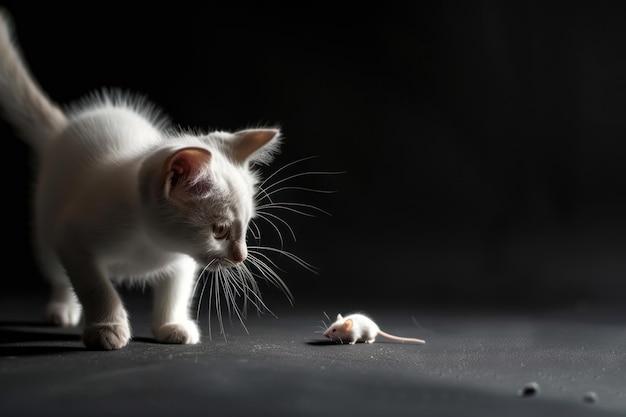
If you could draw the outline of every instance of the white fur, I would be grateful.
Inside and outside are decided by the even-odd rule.
[[[38,163],[34,211],[36,247],[42,270],[51,283],[52,293],[47,312],[49,320],[61,326],[77,325],[83,311],[85,320],[84,341],[89,348],[117,349],[126,345],[131,337],[129,318],[114,285],[119,282],[135,282],[152,285],[154,294],[153,330],[156,340],[167,343],[198,343],[201,335],[189,312],[193,285],[200,268],[216,258],[219,267],[229,267],[243,261],[247,253],[245,238],[248,223],[255,213],[253,199],[257,177],[250,167],[253,162],[268,163],[277,148],[280,134],[277,129],[251,129],[233,133],[215,132],[204,135],[168,130],[166,121],[146,100],[117,92],[104,92],[92,95],[64,111],[48,99],[27,71],[12,40],[7,15],[4,11],[0,16],[0,102],[5,117],[38,155]],[[174,154],[183,149],[191,149],[189,161],[200,161],[192,179],[186,174],[178,176],[178,169],[186,169],[188,160],[183,158],[180,165],[170,166]],[[215,238],[214,225],[228,225],[228,238]]]

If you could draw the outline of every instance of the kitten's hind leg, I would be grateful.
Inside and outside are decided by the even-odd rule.
[[[197,324],[190,317],[190,304],[193,288],[193,284],[197,269],[197,264],[190,258],[185,257],[169,268],[167,273],[156,281],[153,288],[154,296],[154,306],[152,327],[155,338],[158,342],[178,344],[194,344],[200,342],[200,334]]]
[[[48,256],[42,255],[40,257],[42,268],[51,287],[51,294],[45,312],[45,319],[52,324],[63,327],[69,327],[78,325],[81,317],[82,308],[73,290],[69,280],[65,272],[57,260],[53,256],[48,253]],[[41,251],[42,254],[47,252]]]
[[[47,321],[55,325],[63,327],[73,327],[79,324],[82,312],[82,308],[69,282],[57,282],[52,282],[52,290],[50,299],[47,306],[45,316]]]

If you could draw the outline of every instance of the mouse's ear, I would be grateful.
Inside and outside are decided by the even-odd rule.
[[[345,331],[347,331],[351,329],[353,325],[353,321],[352,319],[348,319],[344,322],[343,326]]]
[[[336,321],[337,320],[342,320],[343,318],[341,314],[338,314],[337,317]]]

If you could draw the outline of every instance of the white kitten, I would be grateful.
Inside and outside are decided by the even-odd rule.
[[[4,12],[0,14],[0,103],[6,118],[36,154],[38,163],[34,213],[36,247],[42,270],[52,285],[52,295],[47,310],[48,319],[61,326],[76,326],[84,313],[84,342],[87,347],[97,349],[117,349],[126,346],[131,336],[129,318],[114,285],[118,281],[134,280],[152,285],[154,292],[153,330],[156,340],[167,343],[198,343],[200,338],[199,330],[189,311],[195,281],[200,267],[225,268],[240,265],[247,258],[246,231],[255,211],[254,196],[258,178],[250,166],[255,163],[268,163],[278,148],[280,133],[278,129],[251,129],[230,133],[217,131],[204,135],[166,130],[167,124],[154,108],[139,99],[113,92],[96,94],[65,111],[49,100],[28,71],[13,40],[9,20]]]

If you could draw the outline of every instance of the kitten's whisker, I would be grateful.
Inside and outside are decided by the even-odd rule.
[[[236,303],[236,295],[238,296],[240,292],[233,293],[232,289],[230,283],[227,290],[225,288],[225,295],[226,299],[231,301],[227,301],[229,305],[229,316],[231,313],[231,304],[232,306],[232,311],[234,311],[246,333],[250,334],[249,333],[247,327],[246,327],[238,305]],[[234,275],[229,269],[228,271],[229,277],[233,277]],[[232,279],[232,281],[228,280],[232,283],[237,281],[236,279]],[[236,285],[235,286],[235,290],[237,290]],[[232,326],[232,321],[231,324]]]
[[[245,314],[242,313],[242,309],[243,308],[245,312],[246,305],[247,307],[246,299],[248,291],[248,287],[244,284],[240,283],[241,279],[238,269],[228,270],[229,278],[229,295],[233,309],[239,320],[239,322],[247,334],[249,329],[245,326],[244,319]],[[241,296],[243,296],[244,306],[240,308],[237,304],[236,299]]]
[[[268,265],[258,258],[254,256],[249,254],[250,263],[257,268],[262,277],[268,281],[273,284],[278,288],[285,294],[292,305],[293,305],[293,296],[291,292],[288,287],[278,274],[275,273]]]
[[[326,190],[314,189],[305,187],[289,186],[285,186],[272,191],[268,193],[266,192],[264,193],[266,197],[270,197],[272,195],[282,191],[292,190],[297,191],[304,191],[316,193],[320,193],[329,194],[335,193],[338,191],[330,190]],[[264,199],[259,199],[258,202],[262,201]]]
[[[281,232],[277,225],[268,218],[268,216],[273,218],[283,223],[287,227],[291,234],[294,241],[296,240],[295,234],[293,230],[286,221],[275,215],[269,212],[265,212],[257,211],[257,216],[263,220],[269,223],[275,230],[280,240],[280,247],[282,248],[284,244],[284,240]]]
[[[270,203],[262,205],[256,208],[259,210],[274,209],[280,209],[287,210],[303,215],[311,217],[316,217],[312,214],[308,213],[292,208],[291,206],[308,208],[314,210],[318,211],[327,215],[332,217],[332,215],[324,210],[312,205],[302,203],[290,202],[282,202],[280,203]]]
[[[236,290],[237,295],[244,295],[251,289],[248,285],[248,279],[246,276],[245,271],[241,270],[243,265],[237,265],[233,263],[233,267],[229,271],[232,281],[233,285],[235,285],[237,292]]]
[[[213,296],[214,289],[213,286],[214,286],[215,274],[211,274],[210,285],[209,285],[208,306],[208,311],[209,313],[208,318],[208,322],[209,340],[212,340],[212,335],[211,316],[211,312]]]
[[[281,278],[277,275],[265,264],[261,261],[256,260],[259,262],[255,265],[261,275],[261,278],[266,280],[274,285],[278,288],[284,293],[291,305],[293,305],[293,296],[288,287]]]
[[[238,315],[241,319],[245,314],[245,310],[247,306],[246,298],[248,290],[247,286],[242,281],[241,273],[237,267],[233,267],[228,270],[229,280],[229,291],[232,295],[232,302],[234,306],[237,310],[239,314]],[[235,299],[243,296],[243,302],[241,308],[237,303],[236,305]],[[247,332],[247,329],[242,321],[241,324]]]
[[[287,297],[291,302],[293,298],[287,286],[281,278],[264,262],[252,254],[249,254],[249,262],[251,266],[253,266],[258,270],[258,274],[253,274],[264,280],[269,282],[282,291]]]
[[[279,173],[283,171],[289,167],[294,165],[308,160],[313,159],[319,157],[316,155],[313,156],[305,157],[291,162],[284,165],[277,169],[271,174],[265,178],[265,179],[260,185],[260,187],[264,187],[265,184],[271,179]]]
[[[307,171],[305,172],[297,173],[281,179],[274,182],[268,186],[264,188],[264,193],[269,194],[272,189],[278,185],[282,183],[286,182],[295,178],[306,176],[321,175],[336,175],[345,174],[345,171],[335,171],[337,172],[329,171]]]
[[[228,269],[224,269],[224,273],[222,277],[222,284],[224,299],[226,305],[226,309],[228,313],[229,321],[232,327],[232,308],[231,304],[232,298],[232,293],[230,281],[231,281],[230,275],[230,271]]]
[[[274,267],[283,272],[286,272],[276,264],[270,257],[263,253],[258,251],[259,250],[254,250],[250,249],[249,252],[249,253],[263,257],[264,259]]]
[[[256,308],[258,312],[267,311],[274,315],[269,308],[263,303],[258,286],[254,278],[254,274],[249,270],[245,264],[241,264],[229,270],[231,280],[230,283],[239,290],[235,292],[244,298],[244,303],[249,302]],[[245,315],[245,309],[240,309],[242,316]]]
[[[254,197],[254,202],[255,206],[259,204],[262,201],[266,199],[271,202],[273,202],[272,197],[271,199],[271,194],[266,191],[265,189],[258,185],[256,194]]]
[[[203,267],[202,272],[204,272],[215,263],[219,260],[217,258],[213,258]]]
[[[315,267],[294,254],[284,250],[270,247],[254,246],[250,246],[249,249],[261,251],[266,250],[266,251],[275,252],[285,256],[298,264],[311,272],[316,274],[318,273]]]
[[[263,310],[270,311],[268,307],[263,303],[260,296],[260,292],[252,274],[245,265],[239,265],[233,269],[232,284],[241,291],[241,295],[244,299],[244,303],[250,302],[259,312]],[[242,316],[245,315],[245,310],[240,309]]]
[[[254,219],[251,219],[249,225],[249,230],[251,231],[253,239],[257,240],[255,241],[260,241],[261,237],[261,233],[259,228]],[[256,229],[256,233],[255,235],[255,231]],[[254,231],[253,229],[254,227]]]
[[[226,341],[226,335],[223,323],[222,315],[221,300],[219,286],[223,276],[223,269],[219,268],[221,269],[217,270],[218,274],[216,276],[217,279],[214,280],[216,290],[215,293],[215,299],[216,313],[218,320],[220,331]]]
[[[241,280],[241,286],[245,288],[245,295],[244,302],[247,306],[248,301],[254,306],[259,314],[263,310],[261,309],[270,310],[265,306],[261,306],[250,296],[252,295],[259,300],[261,299],[260,290],[256,281],[253,274],[248,269],[244,263],[238,268],[238,272]]]
[[[250,302],[257,307],[257,312],[265,311],[275,317],[277,317],[265,303],[262,299],[260,291],[254,279],[254,272],[253,274],[245,264],[241,267],[245,270],[245,273],[249,278],[250,281],[254,283],[254,289],[252,293],[256,299],[259,304],[258,304],[251,298],[249,298]],[[259,305],[262,307],[260,309]]]
[[[237,282],[239,277],[233,271],[237,271],[236,264],[231,261],[227,259],[223,260],[229,264],[230,264],[230,266],[226,268],[224,268],[223,273],[224,271],[225,282],[228,283],[229,288],[230,292],[230,285],[235,282]],[[240,294],[237,288],[235,288],[235,295],[239,297]]]
[[[265,311],[269,311],[266,305],[263,304],[261,299],[256,290],[254,290],[246,285],[242,283],[237,283],[244,289],[243,294],[243,301],[246,306],[249,302],[258,312]],[[242,309],[242,315],[247,316],[246,312],[247,308]]]
[[[211,265],[217,261],[217,260],[218,259],[214,258],[212,260],[201,269],[194,285],[192,292],[192,294],[196,294],[197,288],[200,281],[203,276]],[[206,284],[207,283],[203,284],[206,285]]]
[[[207,282],[208,277],[206,275],[208,268],[218,260],[214,258],[202,268],[194,284],[192,291],[192,295],[196,295],[197,289],[201,280],[203,282],[201,291],[199,296],[197,297],[198,303],[196,310],[196,322],[198,322],[200,313],[201,306]]]
[[[198,304],[196,310],[196,322],[199,322],[200,313],[203,296],[205,291],[208,278],[205,274],[202,274],[198,280],[197,279],[196,283],[200,281],[201,280],[203,281],[203,285],[202,285],[200,294],[198,297]],[[194,289],[194,295],[195,293],[195,287]]]

